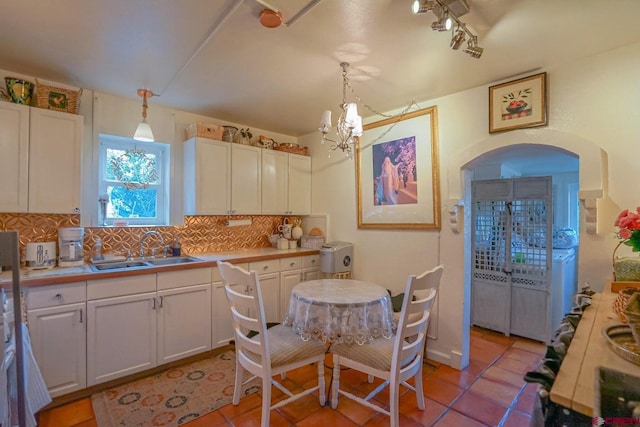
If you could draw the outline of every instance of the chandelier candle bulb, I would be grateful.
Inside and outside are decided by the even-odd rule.
[[[320,128],[321,132],[325,133],[329,131],[331,127],[331,111],[329,110],[325,110],[322,116],[320,124]]]

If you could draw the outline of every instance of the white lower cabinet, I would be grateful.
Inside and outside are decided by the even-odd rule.
[[[158,296],[157,312],[158,316],[158,364],[164,364],[206,351],[211,350],[211,268],[181,270],[159,273],[157,278]]]
[[[51,396],[55,397],[86,388],[86,282],[75,282],[75,283],[33,288],[27,288],[27,318],[33,353]]]
[[[319,255],[307,255],[309,256],[285,258],[280,260],[280,315],[282,320],[286,317],[289,307],[291,292],[294,286],[303,281],[313,280],[321,278],[320,269],[320,262]]]
[[[211,299],[210,268],[157,273],[152,274],[105,279],[92,280],[87,283],[88,312],[87,365],[88,385],[93,385],[128,375],[211,349]]]
[[[280,316],[280,259],[267,260],[249,263],[249,270],[254,270],[258,273],[265,315],[265,319],[267,323],[281,323],[283,319]]]
[[[87,385],[91,386],[148,369],[157,366],[157,321],[156,274],[129,276],[107,279],[90,280],[87,284]]]
[[[215,266],[212,270],[212,316],[211,320],[212,326],[212,347],[215,348],[227,345],[235,339],[234,334],[231,315],[228,306],[223,283],[218,268]],[[244,263],[234,264],[248,271],[248,264]]]

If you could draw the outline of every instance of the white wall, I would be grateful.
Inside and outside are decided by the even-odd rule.
[[[549,126],[489,135],[488,130],[488,87],[497,82],[434,100],[419,102],[422,107],[437,105],[438,118],[442,195],[442,228],[440,232],[430,231],[358,230],[357,225],[355,162],[335,155],[327,160],[327,147],[319,145],[320,135],[318,131],[300,138],[299,143],[309,146],[313,161],[312,206],[314,213],[329,215],[331,226],[328,239],[349,241],[354,243],[354,277],[379,282],[396,293],[400,292],[408,274],[421,272],[440,263],[446,265],[439,296],[439,318],[435,330],[436,340],[429,340],[429,356],[458,368],[468,363],[469,281],[465,250],[468,240],[463,229],[456,230],[449,221],[456,217],[461,224],[467,215],[462,205],[454,206],[465,196],[464,167],[473,157],[495,148],[524,143],[538,143],[557,146],[580,155],[580,189],[603,195],[597,202],[597,234],[586,234],[584,209],[581,215],[580,231],[579,286],[588,281],[596,292],[602,290],[612,275],[611,256],[616,243],[613,223],[620,210],[640,206],[640,167],[636,164],[640,156],[640,109],[633,107],[640,94],[637,72],[640,68],[640,44],[633,45],[545,70],[547,75]],[[457,217],[450,215],[454,208],[459,212]],[[359,93],[361,97],[366,101],[366,93]]]

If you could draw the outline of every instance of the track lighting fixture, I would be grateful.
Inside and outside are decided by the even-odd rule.
[[[464,52],[477,59],[483,54],[484,49],[478,45],[478,40],[477,36],[473,34],[459,18],[469,12],[470,9],[466,0],[414,0],[412,4],[412,13],[419,14],[432,11],[438,19],[430,25],[434,31],[447,31],[451,29],[454,21],[457,23],[450,42],[450,48],[454,50],[458,50],[467,37],[467,46],[464,50]]]

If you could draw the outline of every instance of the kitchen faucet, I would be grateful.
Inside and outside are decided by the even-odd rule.
[[[139,255],[141,259],[144,258],[144,247],[143,249],[144,242],[147,237],[151,235],[156,235],[159,240],[162,248],[163,247],[165,246],[164,240],[162,236],[159,232],[155,231],[152,230],[147,232],[142,236],[140,240],[140,244]],[[155,252],[153,250],[151,254],[155,256]]]

